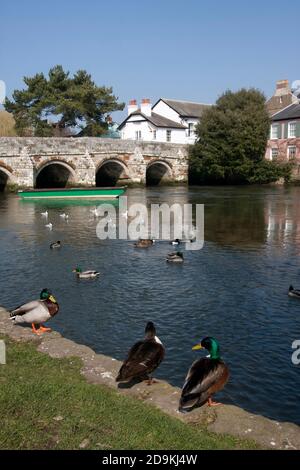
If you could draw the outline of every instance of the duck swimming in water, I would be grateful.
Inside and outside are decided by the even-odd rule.
[[[61,242],[59,241],[57,241],[50,244],[50,249],[54,249],[61,248]]]
[[[174,245],[178,245],[182,242],[178,239],[176,239],[172,241],[171,240],[170,244]]]
[[[212,337],[206,337],[197,345],[192,348],[194,350],[199,350],[205,348],[210,352],[209,357],[204,357],[197,360],[193,363],[189,370],[184,384],[182,390],[179,407],[179,411],[186,412],[190,411],[196,407],[200,407],[207,402],[209,406],[213,406],[219,404],[212,401],[212,395],[221,390],[227,382],[229,377],[229,370],[227,366],[222,360],[220,356],[220,350],[219,345],[216,339]]]
[[[171,253],[168,254],[166,260],[167,262],[176,263],[182,263],[184,260],[183,253],[178,251],[177,252]]]
[[[120,369],[116,381],[126,383],[136,379],[139,380],[147,380],[148,386],[155,381],[148,377],[160,364],[164,357],[165,351],[164,347],[159,339],[156,335],[156,330],[154,325],[152,322],[148,322],[145,329],[145,336],[144,340],[135,343],[130,350],[126,359]]]
[[[295,297],[300,298],[300,290],[298,289],[294,289],[292,285],[289,288],[288,296],[289,295],[291,297]]]
[[[83,270],[79,267],[75,267],[72,272],[76,273],[77,277],[81,279],[93,279],[99,276],[100,274],[101,273],[94,270],[81,271]]]
[[[142,248],[146,248],[152,246],[155,242],[155,240],[151,239],[139,239],[134,245],[135,247]]]
[[[32,325],[32,329],[33,333],[39,335],[45,332],[52,330],[43,326],[42,323],[46,322],[57,314],[59,310],[59,306],[55,298],[48,289],[45,288],[41,291],[39,300],[32,301],[20,306],[15,309],[10,313],[10,317],[15,324],[28,323]]]

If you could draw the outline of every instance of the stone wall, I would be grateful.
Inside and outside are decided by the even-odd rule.
[[[128,182],[139,183],[145,183],[147,168],[152,165],[160,162],[165,165],[168,175],[168,180],[176,182],[183,182],[187,180],[188,172],[188,147],[184,145],[153,142],[140,142],[117,139],[85,138],[46,138],[9,137],[0,139],[0,170],[8,175],[10,183],[25,187],[34,187],[37,176],[42,169],[49,165],[56,163],[68,168],[70,172],[72,183],[79,185],[91,186],[95,185],[97,171],[108,162],[116,162],[122,165],[125,178]]]

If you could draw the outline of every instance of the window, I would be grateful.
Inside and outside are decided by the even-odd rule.
[[[169,128],[166,132],[166,140],[167,142],[171,142],[171,131]]]
[[[289,160],[296,158],[296,146],[292,145],[294,146],[288,146],[288,155],[287,155]]]
[[[291,122],[289,123],[288,124],[288,137],[291,138],[295,138],[296,136],[296,122]]]
[[[156,140],[157,136],[156,134],[156,130],[153,130],[153,140]]]
[[[140,131],[136,131],[135,134],[135,139],[137,140],[141,140],[142,136],[141,135],[141,131],[139,130]]]
[[[279,124],[272,124],[271,127],[271,139],[278,139],[279,137]]]
[[[195,126],[194,123],[189,123],[188,126],[188,137],[192,136],[194,133]]]
[[[278,148],[272,148],[271,151],[271,160],[276,160],[278,156]]]

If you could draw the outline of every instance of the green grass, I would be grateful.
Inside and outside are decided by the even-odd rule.
[[[240,441],[232,437],[212,434],[203,429],[185,424],[134,398],[129,397],[103,386],[88,384],[80,373],[81,361],[75,358],[53,359],[44,354],[37,352],[34,344],[14,342],[6,338],[7,364],[0,367],[0,449],[78,449],[83,440],[89,440],[86,449],[206,449],[250,448],[254,446],[246,441]]]

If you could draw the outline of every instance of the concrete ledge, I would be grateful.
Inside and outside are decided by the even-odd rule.
[[[252,414],[236,406],[226,405],[211,409],[206,406],[194,410],[188,414],[182,414],[178,412],[178,403],[181,390],[164,381],[160,381],[150,387],[143,383],[137,384],[130,388],[118,388],[115,378],[122,362],[115,359],[101,354],[96,354],[91,348],[76,343],[63,337],[57,332],[47,333],[39,337],[35,336],[29,328],[13,325],[9,318],[9,314],[4,308],[0,307],[0,334],[8,336],[16,341],[30,341],[37,345],[37,350],[54,358],[71,357],[78,357],[82,360],[83,366],[81,372],[89,383],[105,385],[135,397],[159,408],[166,413],[191,424],[205,426],[210,431],[222,434],[229,434],[241,438],[253,439],[261,448],[270,449],[300,449],[300,427],[292,423],[283,423],[271,420],[262,416]]]

